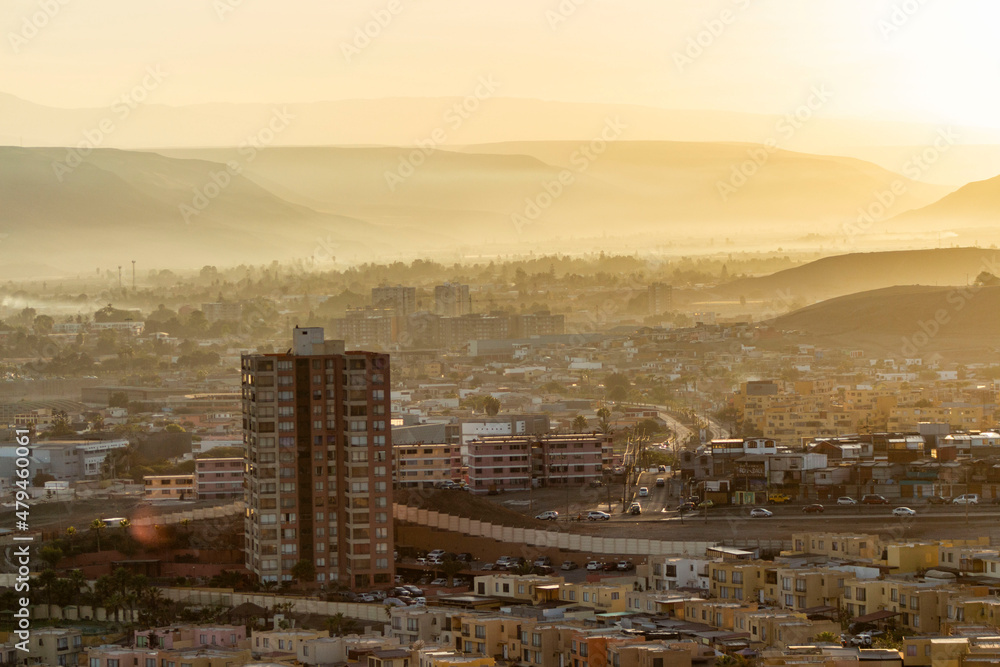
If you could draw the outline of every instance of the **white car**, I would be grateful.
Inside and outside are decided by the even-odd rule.
[[[897,507],[892,510],[892,514],[895,516],[912,516],[916,514],[915,510],[907,507]]]
[[[954,498],[952,501],[953,504],[962,505],[978,505],[979,501],[979,497],[978,494],[964,494]]]
[[[587,518],[592,521],[603,520],[610,520],[611,516],[607,513],[602,511],[591,511],[587,513]]]
[[[427,559],[441,559],[445,555],[446,551],[442,549],[436,549],[427,553]]]
[[[638,496],[641,497],[646,497],[649,495],[649,491],[647,487],[642,487],[639,489]]]
[[[857,505],[857,501],[851,497],[844,496],[838,498],[836,504],[841,506],[846,505]]]
[[[764,508],[755,508],[751,510],[750,515],[751,518],[767,518],[773,516],[772,512]]]
[[[436,578],[430,582],[430,585],[435,586],[447,586],[449,581],[445,578]]]
[[[551,511],[545,511],[535,516],[535,518],[541,520],[557,520],[559,515],[560,514],[556,511],[549,510]]]
[[[589,571],[598,571],[603,569],[603,565],[597,561],[589,561],[586,565],[586,569]]]

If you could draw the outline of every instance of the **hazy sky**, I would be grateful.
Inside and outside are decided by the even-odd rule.
[[[481,75],[495,77],[504,96],[576,101],[620,102],[675,108],[709,108],[783,113],[801,104],[813,86],[826,86],[834,95],[820,113],[1000,126],[1000,47],[996,38],[1000,3],[987,0],[283,0],[7,0],[1,23],[5,37],[0,48],[0,91],[52,106],[105,106],[141,81],[148,66],[159,66],[169,77],[153,91],[150,101],[172,104],[231,101],[298,102],[352,98],[460,95],[470,93]],[[355,36],[368,23],[373,36],[367,45]],[[684,54],[691,38],[705,45]],[[373,24],[373,12],[382,16],[384,27]]]

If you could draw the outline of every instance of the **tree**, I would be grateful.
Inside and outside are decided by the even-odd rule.
[[[577,415],[574,419],[572,423],[572,427],[575,433],[582,433],[587,429],[588,425],[587,419],[581,415]]]
[[[343,636],[351,633],[356,627],[356,621],[339,612],[325,619],[325,625],[331,636]]]
[[[100,552],[101,551],[100,540],[100,533],[106,526],[102,519],[98,518],[94,519],[90,525],[90,530],[95,532],[96,537],[96,541],[97,551]]]
[[[486,396],[483,403],[486,414],[490,416],[496,416],[499,412],[501,408],[501,404],[500,400],[493,396]]]
[[[833,632],[826,631],[818,634],[812,640],[819,643],[835,643],[839,641],[839,637]]]
[[[47,481],[55,481],[56,479],[53,475],[39,470],[36,474],[32,481],[32,485],[36,487],[43,487]]]
[[[448,582],[449,587],[450,586],[454,585],[454,577],[464,569],[465,565],[460,561],[452,559],[449,559],[444,561],[440,568]]]
[[[108,407],[115,407],[128,408],[128,396],[126,392],[112,392],[109,396],[108,403]]]
[[[46,563],[49,568],[54,568],[58,562],[62,559],[64,555],[62,550],[57,547],[48,545],[42,547],[39,553],[39,558]]]

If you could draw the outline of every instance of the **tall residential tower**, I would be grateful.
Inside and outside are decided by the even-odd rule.
[[[344,350],[344,341],[324,340],[323,328],[294,328],[292,346],[286,353],[242,355],[243,434],[246,447],[246,568],[265,581],[287,581],[295,578],[292,571],[300,560],[313,563],[318,585],[338,583],[356,591],[392,585],[394,578],[391,470],[390,375],[388,354]]]

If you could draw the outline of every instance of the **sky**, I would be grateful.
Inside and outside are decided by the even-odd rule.
[[[153,101],[174,105],[220,102],[303,102],[359,98],[467,95],[483,75],[499,81],[503,96],[565,101],[626,103],[659,107],[784,113],[801,105],[818,86],[831,92],[819,114],[1000,127],[1000,45],[995,37],[1000,5],[992,0],[300,0],[7,0],[0,26],[0,90],[37,103],[60,107],[104,107],[137,84],[151,66],[169,74],[167,84],[155,88]]]

